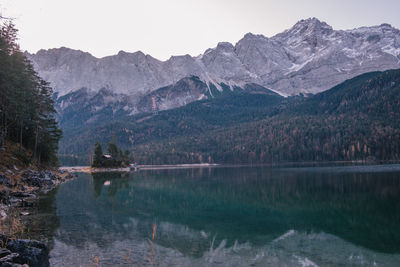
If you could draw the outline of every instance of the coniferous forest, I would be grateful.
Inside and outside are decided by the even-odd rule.
[[[107,155],[104,155],[103,152],[101,144],[97,142],[95,145],[92,164],[90,165],[93,167],[113,167],[111,168],[120,167],[128,167],[130,163],[130,152],[127,150],[124,152],[112,141],[107,144]]]
[[[24,147],[32,152],[32,157],[29,161],[34,160],[37,164],[53,165],[57,165],[58,161],[57,157],[58,143],[62,136],[62,132],[59,128],[55,119],[55,110],[52,98],[53,91],[49,84],[38,76],[31,63],[20,49],[17,43],[17,30],[14,25],[10,20],[0,18],[0,123],[0,148],[3,149],[8,141],[18,143],[21,151]]]
[[[143,164],[166,164],[207,162],[212,163],[265,163],[311,161],[350,161],[354,160],[373,161],[400,160],[400,69],[391,71],[366,73],[344,82],[329,90],[312,96],[298,96],[285,98],[273,93],[251,93],[244,91],[207,100],[197,101],[180,108],[161,112],[157,115],[144,114],[118,119],[98,125],[89,125],[74,129],[68,129],[68,137],[63,142],[63,151],[85,156],[88,148],[92,146],[91,138],[104,142],[114,136],[123,148],[132,150],[138,163]]]
[[[139,162],[153,163],[200,162],[235,163],[264,163],[314,161],[351,161],[355,160],[370,161],[381,161],[400,160],[400,69],[391,71],[368,73],[349,80],[327,91],[304,99],[296,100],[288,99],[275,106],[274,111],[261,120],[239,124],[228,128],[208,132],[195,136],[183,137],[167,142],[154,142],[136,147],[136,157]]]

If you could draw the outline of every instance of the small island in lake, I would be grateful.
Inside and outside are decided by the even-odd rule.
[[[103,154],[102,148],[101,144],[97,142],[95,145],[94,153],[92,162],[91,167],[98,168],[124,168],[130,166],[130,151],[128,150],[123,151],[113,142],[109,142],[107,145],[107,154]]]

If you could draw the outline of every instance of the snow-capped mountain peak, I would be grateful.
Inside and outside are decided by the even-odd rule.
[[[260,35],[248,33],[234,45],[226,42],[219,43],[215,48],[207,49],[202,55],[195,57],[188,55],[173,57],[163,62],[139,51],[134,53],[120,51],[117,55],[101,58],[97,58],[81,51],[65,48],[42,50],[35,54],[29,55],[36,69],[43,78],[50,82],[57,93],[61,96],[69,92],[78,90],[84,87],[95,92],[103,88],[107,88],[117,94],[124,94],[133,99],[150,93],[155,90],[175,83],[185,77],[196,76],[207,84],[212,83],[220,90],[223,83],[232,87],[252,83],[289,95],[301,93],[314,93],[326,90],[343,81],[365,72],[396,68],[400,68],[400,31],[388,24],[347,30],[335,30],[326,23],[315,18],[298,21],[292,28],[270,38]]]
[[[309,18],[311,19],[302,20],[297,23],[290,29],[284,32],[285,33],[291,35],[299,35],[306,36],[313,35],[317,34],[328,35],[333,32],[333,28],[330,25],[315,18]]]

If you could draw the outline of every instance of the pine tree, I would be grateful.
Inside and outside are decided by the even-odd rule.
[[[120,160],[121,158],[121,152],[117,145],[113,142],[112,141],[107,144],[107,151],[111,156],[113,158],[116,160]]]
[[[0,17],[0,148],[4,148],[5,142],[8,140],[19,143],[21,152],[23,146],[33,151],[33,159],[40,164],[57,165],[58,161],[57,157],[58,143],[62,136],[62,132],[58,127],[55,117],[56,112],[52,98],[53,91],[49,84],[40,78],[34,69],[31,63],[19,49],[17,42],[17,31],[11,21],[2,21]]]
[[[97,142],[95,145],[94,154],[93,160],[92,167],[100,167],[102,164],[102,158],[103,154],[101,144]]]

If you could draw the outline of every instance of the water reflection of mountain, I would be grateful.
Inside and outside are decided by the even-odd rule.
[[[216,236],[216,244],[227,238],[229,247],[237,240],[241,243],[248,241],[255,245],[263,245],[275,239],[291,229],[301,232],[323,232],[335,235],[354,244],[378,251],[400,253],[400,172],[330,172],[301,169],[233,168],[217,168],[210,169],[162,170],[133,173],[128,177],[113,173],[105,173],[92,175],[81,174],[80,178],[62,186],[57,195],[57,214],[61,221],[56,238],[64,243],[80,247],[89,242],[104,246],[118,240],[132,239],[139,240],[150,237],[153,223],[158,225],[156,243],[166,247],[173,247],[182,252],[200,256],[210,245],[212,238]],[[104,181],[111,181],[109,186],[104,185]]]

